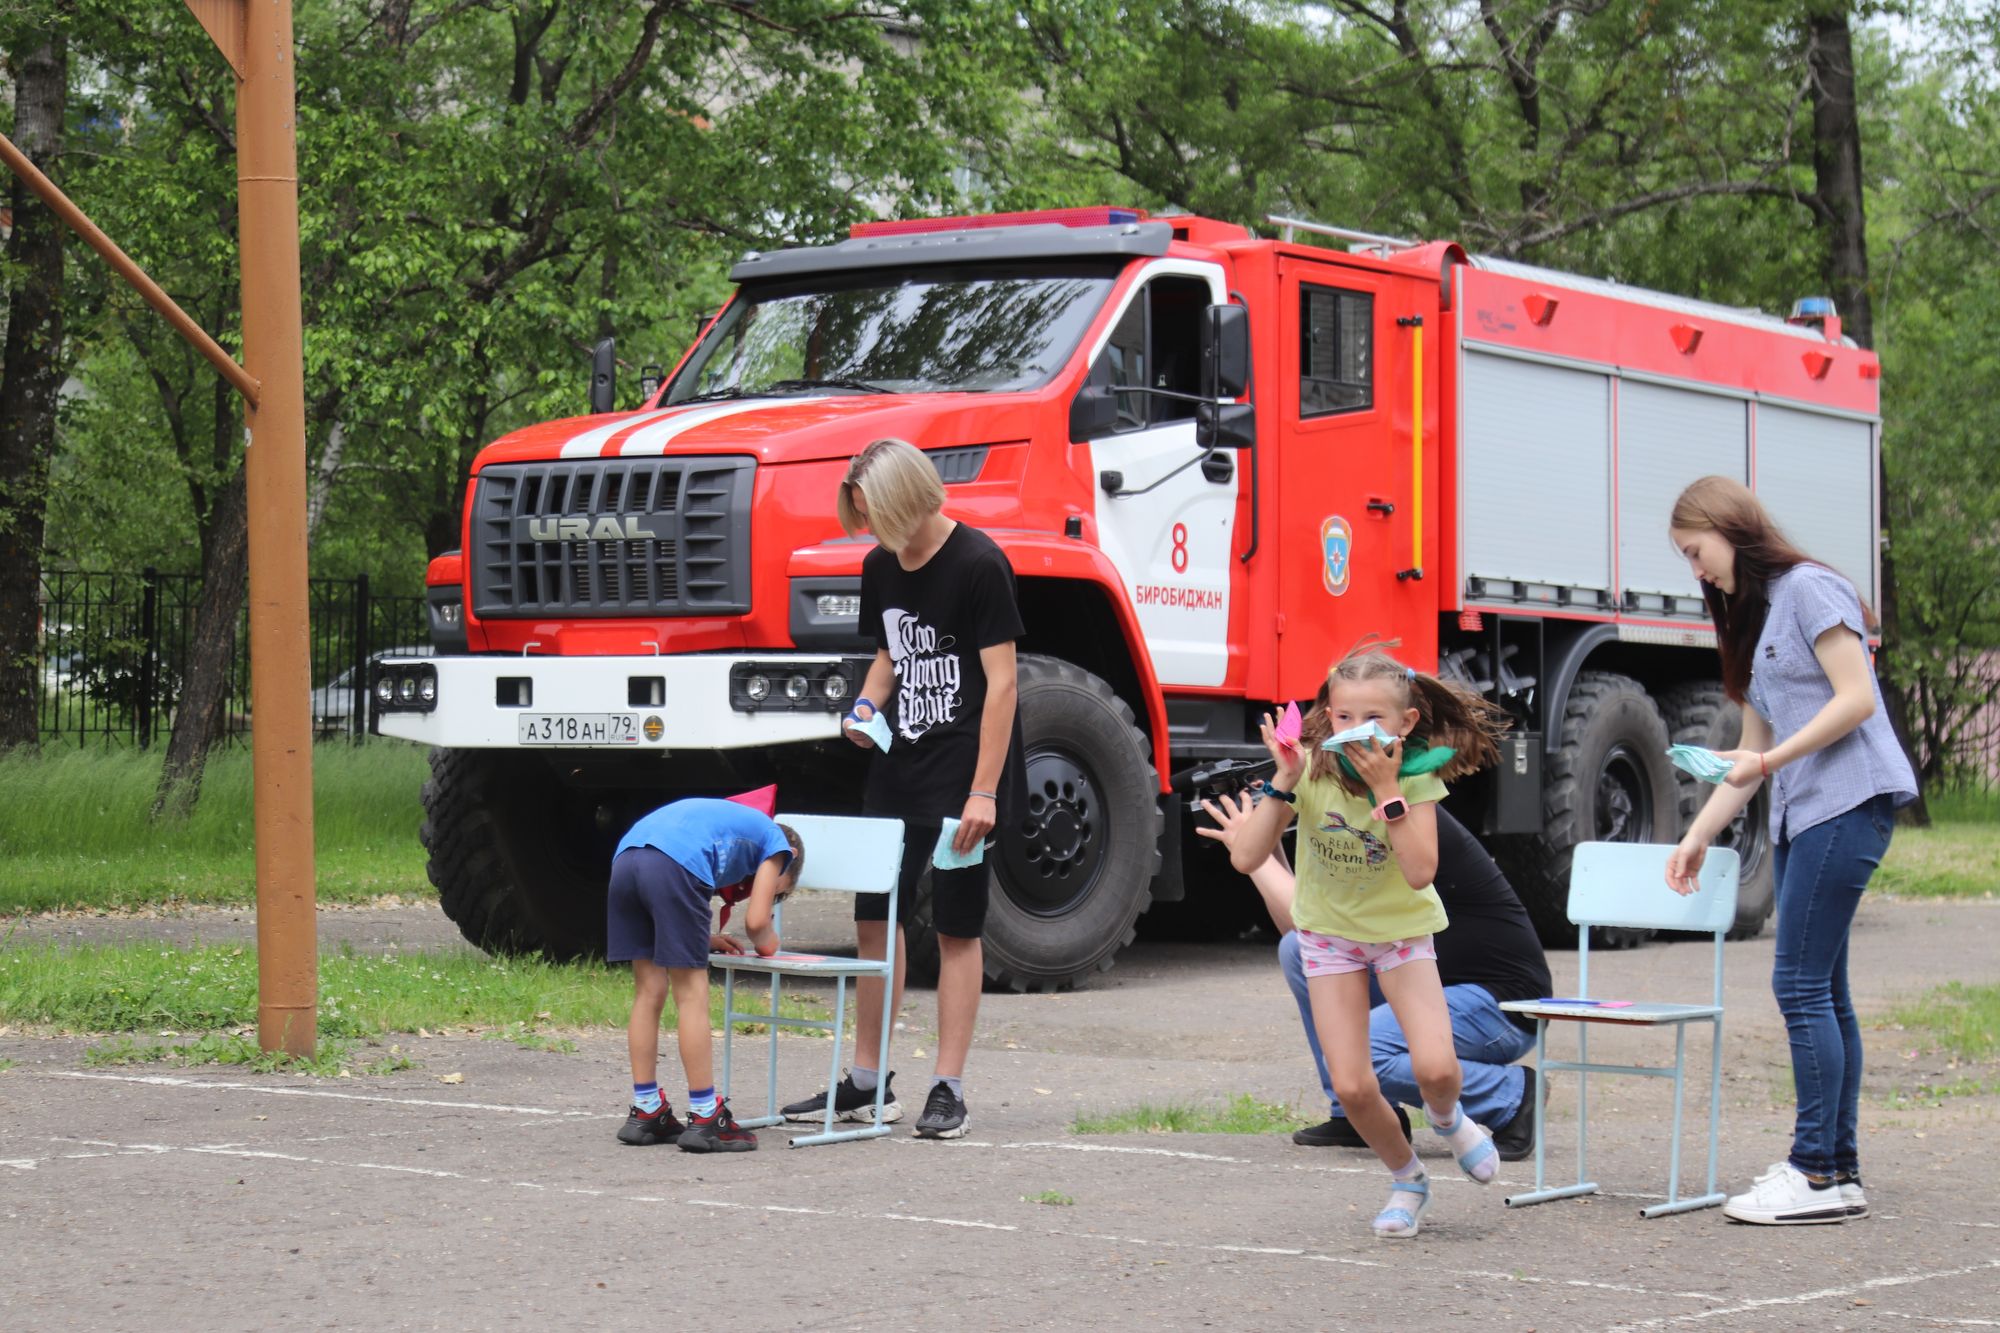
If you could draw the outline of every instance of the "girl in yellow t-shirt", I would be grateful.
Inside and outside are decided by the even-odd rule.
[[[1408,1039],[1413,1067],[1430,1122],[1470,1178],[1484,1184],[1497,1173],[1498,1157],[1487,1132],[1467,1117],[1459,1103],[1461,1077],[1431,938],[1447,921],[1432,882],[1438,859],[1435,803],[1447,794],[1443,779],[1472,772],[1497,758],[1494,741],[1509,724],[1504,712],[1467,690],[1405,667],[1382,650],[1353,653],[1332,667],[1293,745],[1278,737],[1268,715],[1261,730],[1277,769],[1233,847],[1231,862],[1245,874],[1268,859],[1295,815],[1299,818],[1297,894],[1293,910],[1315,1023],[1337,1097],[1349,1120],[1393,1175],[1391,1195],[1372,1225],[1377,1236],[1397,1239],[1416,1235],[1429,1200],[1428,1180],[1378,1085],[1370,1059],[1368,981],[1372,972]],[[1324,741],[1371,725],[1389,738],[1365,737],[1324,750]]]

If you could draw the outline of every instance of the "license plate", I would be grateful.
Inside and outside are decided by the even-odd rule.
[[[581,746],[623,746],[639,744],[641,719],[635,714],[605,713],[528,713],[517,718],[519,743],[523,745]]]

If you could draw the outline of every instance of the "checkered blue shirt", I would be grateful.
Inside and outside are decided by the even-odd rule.
[[[1822,566],[1802,563],[1776,578],[1768,585],[1769,612],[1756,648],[1748,694],[1751,705],[1770,723],[1777,744],[1783,743],[1808,723],[1833,698],[1833,688],[1814,653],[1814,642],[1828,629],[1840,624],[1867,638],[1859,596],[1845,578]],[[1786,841],[1881,794],[1891,794],[1899,807],[1916,798],[1915,778],[1895,736],[1872,670],[1870,684],[1876,707],[1866,722],[1830,745],[1789,764],[1771,776],[1770,831],[1774,840]]]

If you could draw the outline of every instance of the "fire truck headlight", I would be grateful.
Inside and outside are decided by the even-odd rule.
[[[787,698],[795,703],[805,699],[810,689],[810,683],[805,675],[792,675],[786,682],[785,690]]]
[[[377,701],[385,705],[394,701],[394,684],[388,677],[384,677],[375,682],[374,693]]]
[[[745,694],[754,702],[762,703],[769,696],[771,687],[770,679],[761,673],[749,677],[744,685]]]
[[[417,694],[420,701],[427,705],[435,703],[438,695],[437,680],[432,676],[427,675],[418,683]]]
[[[837,671],[825,677],[821,683],[822,693],[827,700],[838,703],[848,696],[850,687],[845,675]]]

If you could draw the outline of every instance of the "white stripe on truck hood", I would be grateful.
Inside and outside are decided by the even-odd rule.
[[[691,409],[644,426],[628,437],[618,452],[621,457],[659,455],[675,438],[700,426],[729,417],[749,412],[816,401],[826,395],[815,395],[810,397],[794,396],[737,400]]]

